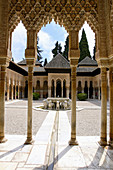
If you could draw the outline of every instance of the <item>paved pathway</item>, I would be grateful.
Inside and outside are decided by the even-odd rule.
[[[5,118],[5,132],[6,134],[19,135],[26,135],[27,133],[27,100],[16,100],[12,101],[6,102],[5,107],[6,111]],[[37,132],[41,126],[48,113],[48,111],[44,111],[33,109],[33,135],[36,135]],[[36,107],[42,105],[42,101],[38,100],[40,101],[33,101],[33,107]]]
[[[50,111],[43,120],[43,122],[38,130],[37,134],[34,137],[35,141],[33,145],[23,145],[26,139],[26,135],[5,135],[8,140],[6,143],[0,144],[0,170],[46,170],[44,169],[53,170],[94,170],[92,169],[99,170],[97,169],[104,170],[113,170],[113,149],[106,147],[104,148],[99,146],[98,142],[99,140],[99,136],[76,136],[79,144],[78,146],[68,146],[68,142],[70,139],[70,133],[71,129],[67,112],[63,111],[58,112],[54,111]],[[87,102],[81,105],[81,103],[77,102],[80,109],[84,104],[85,108],[87,104],[89,105],[91,104]],[[20,102],[15,102],[15,104],[21,106]],[[17,109],[18,113],[17,114],[21,113],[21,109]],[[93,114],[93,109],[89,114]],[[6,107],[9,105],[11,104],[7,104]],[[93,103],[96,107],[97,105]],[[84,110],[83,108],[80,112]],[[24,103],[23,105],[22,107],[24,107]]]

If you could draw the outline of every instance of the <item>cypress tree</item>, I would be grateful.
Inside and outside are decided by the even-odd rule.
[[[41,48],[38,46],[39,41],[39,37],[37,37],[37,61],[41,62],[40,63],[44,62],[40,60],[42,60],[41,52],[42,52],[44,51],[39,49]]]
[[[80,52],[80,57],[79,61],[83,60],[84,58],[88,56],[89,57],[91,58],[90,51],[89,52],[89,47],[86,35],[84,28],[82,31],[82,36],[79,44]]]
[[[45,58],[44,65],[45,66],[48,62],[47,63],[47,58]]]
[[[96,48],[96,44],[93,49],[93,60],[97,60],[95,58]]]
[[[68,61],[68,57],[69,45],[69,34],[66,39],[64,47],[63,55]]]
[[[61,44],[58,43],[58,40],[55,45],[55,47],[52,51],[53,55],[54,58],[58,53],[62,54],[62,49]]]

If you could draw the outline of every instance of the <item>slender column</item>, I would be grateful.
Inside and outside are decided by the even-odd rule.
[[[24,91],[25,87],[22,86],[22,98],[24,98]]]
[[[5,136],[4,129],[4,125],[5,111],[5,85],[6,71],[6,67],[5,66],[1,66],[1,70],[0,81],[0,143],[2,143],[6,141]]]
[[[41,96],[39,97],[43,98],[43,90],[39,90],[41,91]]]
[[[56,98],[56,81],[53,83],[55,83],[54,86],[54,95]]]
[[[66,87],[66,97],[69,98],[69,87]]]
[[[89,100],[89,96],[90,92],[89,94],[90,88],[90,82],[88,80],[88,98]]]
[[[113,148],[113,67],[109,69],[109,79],[110,93],[110,137],[109,142],[110,146],[112,146]]]
[[[76,66],[72,66],[74,67],[71,67],[71,92],[72,104],[72,108],[71,123],[71,140],[69,142],[70,145],[78,145],[78,142],[76,140]]]
[[[105,67],[103,68],[102,66],[101,71],[101,135],[99,144],[102,146],[105,146],[107,143],[107,72]]]
[[[13,100],[13,80],[11,78],[11,100]]]
[[[51,92],[51,88],[52,87],[48,86],[48,97],[51,97],[52,96]]]
[[[96,98],[95,93],[95,87],[93,87],[93,99],[95,99]]]
[[[16,80],[15,82],[15,86],[14,84],[15,88],[15,93],[14,91],[15,95],[15,100],[16,98]]]
[[[33,67],[32,66],[30,67],[29,65],[28,70],[28,111],[27,126],[27,139],[25,143],[26,144],[32,144],[33,143],[32,136],[32,97],[33,99],[32,95],[32,91],[33,87],[32,83],[33,79]]]
[[[7,77],[7,101],[9,101],[9,79]]]
[[[76,68],[78,64],[78,60],[80,55],[79,44],[79,42],[78,31],[72,30],[74,31],[70,31],[69,34],[69,55],[71,70],[71,90],[72,106],[71,122],[71,138],[69,142],[70,145],[78,145],[78,142],[76,140]]]
[[[61,81],[61,96],[63,99],[63,81]]]
[[[18,84],[18,98],[19,100],[19,95],[20,91],[19,86],[19,81]]]

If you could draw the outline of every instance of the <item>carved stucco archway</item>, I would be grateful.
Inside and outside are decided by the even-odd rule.
[[[0,14],[1,18],[0,23],[0,55],[1,77],[0,82],[1,86],[0,91],[1,98],[0,103],[0,116],[1,114],[0,121],[1,126],[0,131],[0,142],[5,142],[4,133],[4,110],[5,82],[6,68],[11,57],[11,35],[13,31],[20,21],[21,20],[25,27],[27,31],[27,48],[25,52],[26,61],[28,66],[28,114],[28,122],[27,143],[32,143],[32,89],[33,69],[33,65],[35,61],[36,57],[36,42],[37,34],[43,25],[45,25],[53,19],[66,29],[69,34],[69,52],[71,71],[72,100],[72,108],[71,137],[70,144],[77,145],[76,138],[76,98],[74,93],[76,92],[76,69],[80,53],[78,43],[78,32],[85,21],[87,21],[96,35],[97,49],[96,58],[101,68],[101,92],[102,96],[101,123],[101,136],[100,145],[106,145],[107,141],[106,125],[107,119],[107,107],[106,80],[106,68],[110,67],[110,94],[113,94],[113,31],[113,10],[112,0],[5,0],[0,2]],[[110,116],[111,114],[110,123],[110,144],[113,145],[113,129],[112,125],[113,123],[113,106],[110,104]],[[109,100],[113,101],[113,95],[111,95]]]
[[[32,29],[39,31],[44,24],[45,26],[48,22],[50,23],[53,18],[55,22],[62,26],[63,25],[68,32],[72,30],[79,30],[83,24],[85,20],[86,20],[94,31],[96,31],[98,27],[98,19],[97,4],[97,0],[28,0],[10,0],[9,3],[9,28],[10,32],[12,32],[21,20],[27,30]]]

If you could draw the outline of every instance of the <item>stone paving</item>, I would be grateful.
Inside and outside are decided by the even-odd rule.
[[[6,108],[5,125],[5,132],[6,134],[21,135],[26,135],[27,133],[27,100],[17,100],[13,102],[12,101],[6,102],[5,108]],[[37,132],[41,126],[48,113],[48,111],[44,111],[33,109],[33,135],[36,135]],[[39,100],[38,102],[34,101],[33,102],[33,107],[39,106],[42,105],[42,101]]]
[[[70,126],[69,119],[70,113],[65,111],[58,111],[60,112],[52,111],[47,112],[44,118],[41,125],[37,132],[36,136],[33,137],[35,141],[33,145],[23,145],[26,139],[26,135],[5,135],[8,140],[6,143],[0,144],[0,170],[46,170],[44,169],[53,170],[91,170],[95,169],[108,170],[113,170],[113,149],[107,146],[104,148],[99,146],[98,142],[100,137],[98,136],[99,130],[97,133],[92,131],[93,136],[86,135],[86,131],[91,128],[86,128],[85,132],[83,129],[85,128],[85,124],[83,124],[84,127],[79,132],[81,133],[77,136],[77,140],[79,144],[78,146],[69,146],[68,143],[70,136],[71,127]],[[99,120],[100,118],[100,102],[94,101],[89,102],[87,101],[82,103],[77,101],[77,107],[79,107],[77,114],[81,114],[78,120],[79,122],[81,117],[87,125],[87,118],[90,124],[91,119],[95,119],[96,115]],[[23,108],[16,110],[15,106],[19,108],[18,106],[24,107],[28,105],[26,101],[23,102],[21,101],[17,101],[7,104],[6,105],[6,109],[10,109],[11,105],[16,111],[15,114],[20,114]],[[34,103],[33,106],[37,106],[37,103]],[[92,128],[95,122],[92,121],[93,125],[90,127]],[[38,105],[42,104],[39,100]],[[79,123],[80,126],[78,129],[82,127]],[[88,133],[91,133],[90,129]],[[99,124],[100,119],[97,123]],[[109,107],[107,111],[109,112]],[[82,116],[84,112],[84,117]],[[97,129],[94,128],[96,132]],[[84,131],[84,135],[80,136],[82,135]],[[88,111],[87,113],[87,109],[89,109]],[[6,114],[7,117],[7,111]],[[21,127],[20,130],[21,132]]]

